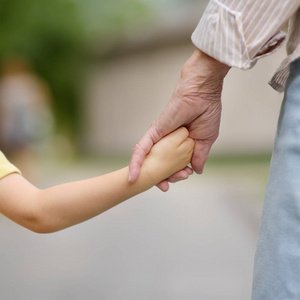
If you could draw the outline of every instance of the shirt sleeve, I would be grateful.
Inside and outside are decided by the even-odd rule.
[[[265,0],[261,1],[251,0],[211,0],[208,5],[198,25],[192,35],[192,40],[195,46],[210,56],[230,66],[245,69],[253,67],[258,59],[274,52],[281,46],[285,39],[285,34],[280,30],[297,10],[300,4],[300,0]]]
[[[7,160],[7,159],[1,151],[0,152],[0,179],[12,173],[17,173],[21,174],[21,173],[18,168],[17,168]]]

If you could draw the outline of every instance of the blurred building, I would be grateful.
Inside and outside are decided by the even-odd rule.
[[[180,74],[181,67],[194,50],[190,37],[200,18],[205,6],[205,1],[175,12],[173,17],[169,15],[163,21],[158,22],[149,28],[133,32],[126,38],[114,43],[112,47],[102,59],[95,58],[89,72],[84,98],[82,102],[83,125],[82,138],[82,144],[87,152],[97,154],[129,154],[137,142],[168,101],[173,91]],[[232,69],[226,79],[223,96],[223,111],[220,136],[213,148],[212,153],[217,154],[250,154],[269,153],[272,148],[278,114],[282,96],[273,90],[267,83],[285,55],[286,50],[282,49],[276,53],[262,60],[251,71],[244,71]]]

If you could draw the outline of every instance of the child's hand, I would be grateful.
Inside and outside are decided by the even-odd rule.
[[[192,155],[194,147],[194,140],[188,137],[189,133],[187,129],[182,127],[168,135],[155,144],[145,160],[142,167],[142,171],[148,174],[151,179],[155,180],[155,184],[156,184],[172,175],[173,174],[185,168],[190,162]]]

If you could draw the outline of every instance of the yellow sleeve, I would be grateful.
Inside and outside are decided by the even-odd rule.
[[[17,168],[7,160],[7,159],[1,151],[0,152],[0,179],[12,173],[17,173],[21,174],[21,173],[18,168]]]

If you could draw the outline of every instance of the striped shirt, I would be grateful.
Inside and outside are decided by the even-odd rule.
[[[287,43],[286,45],[288,57],[282,62],[269,84],[275,89],[279,91],[283,91],[289,72],[289,67],[291,62],[300,57],[300,0],[211,0],[208,5],[198,25],[192,35],[192,40],[195,46],[210,56],[230,66],[245,69],[252,68],[259,59],[270,54],[279,49],[286,39],[286,34],[280,30],[288,23]]]

